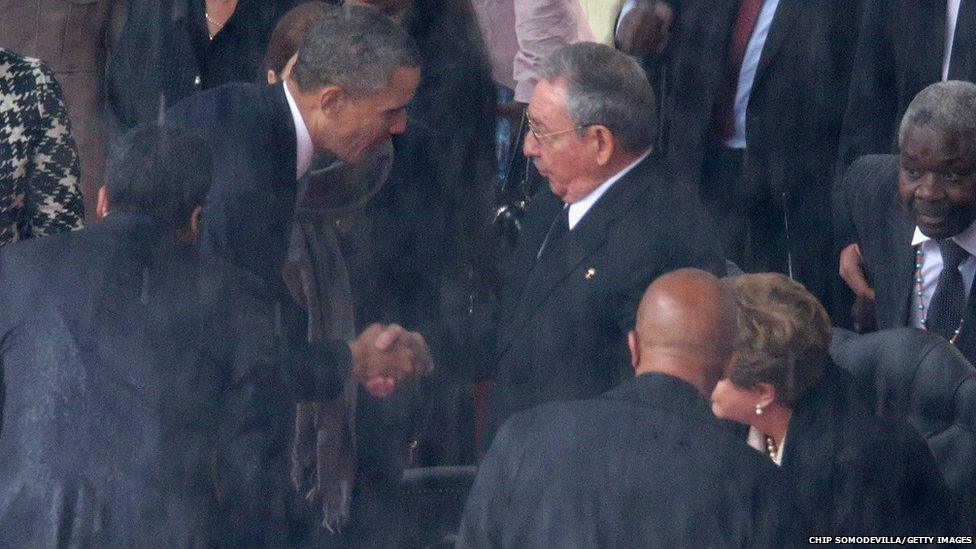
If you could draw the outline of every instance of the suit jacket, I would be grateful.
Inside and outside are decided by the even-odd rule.
[[[837,240],[858,243],[864,260],[863,266],[870,283],[876,292],[876,316],[879,329],[911,326],[910,311],[915,283],[915,251],[911,244],[915,228],[905,216],[897,186],[899,159],[897,155],[870,155],[858,159],[850,168],[838,192],[837,213],[839,227],[849,227]],[[971,362],[976,358],[976,300],[969,299],[963,324],[956,346]]]
[[[12,49],[24,55],[41,59],[50,66],[62,87],[81,166],[80,187],[89,221],[95,219],[97,190],[101,186],[105,160],[104,131],[104,84],[106,60],[111,25],[124,3],[120,0],[0,0],[0,47]]]
[[[0,47],[0,101],[4,105],[0,117],[0,228],[0,246],[17,240],[76,229],[82,227],[84,211],[78,180],[79,171],[77,154],[61,90],[50,69],[40,60],[24,57]]]
[[[784,529],[791,527],[791,504],[785,476],[772,462],[734,437],[711,414],[706,400],[692,385],[666,374],[648,373],[624,383],[600,397],[590,400],[547,404],[512,416],[503,426],[482,463],[465,508],[458,547],[781,547],[789,541]]]
[[[786,435],[782,466],[791,476],[804,526],[804,538],[832,531],[835,535],[966,535],[970,527],[953,503],[935,460],[922,437],[906,422],[878,418],[851,375],[831,363],[820,383],[794,407]]]
[[[789,231],[778,229],[794,260],[794,275],[820,297],[824,297],[832,271],[828,269],[830,251],[829,232],[824,232],[824,223],[828,216],[834,163],[844,107],[838,97],[846,97],[862,4],[860,0],[780,0],[761,55],[746,114],[746,166],[743,184],[760,192],[769,192],[775,203],[782,203],[789,218]],[[703,163],[709,148],[720,145],[711,135],[712,113],[716,99],[728,79],[728,53],[739,2],[732,0],[685,0],[672,2],[677,12],[669,51],[670,61],[665,112],[667,156],[679,176],[693,184],[700,183]],[[781,219],[784,213],[771,211],[757,214]],[[771,225],[782,224],[779,219],[770,219]]]
[[[500,298],[494,387],[488,412],[488,430],[493,431],[513,412],[549,401],[584,398],[598,395],[632,375],[625,335],[633,327],[637,306],[645,289],[658,275],[682,267],[700,267],[723,275],[724,264],[713,240],[710,225],[694,192],[671,179],[668,173],[649,157],[620,179],[596,202],[566,238],[548,248],[538,261],[535,257],[563,203],[546,191],[532,201],[523,221],[524,229],[509,266]]]
[[[187,547],[221,542],[273,541],[280,522],[280,504],[288,489],[281,453],[286,444],[295,400],[315,390],[328,397],[336,394],[344,378],[333,368],[304,369],[279,359],[280,347],[275,343],[273,304],[251,276],[219,260],[201,259],[195,248],[174,241],[172,229],[141,213],[114,212],[91,228],[12,245],[0,252],[0,332],[4,390],[0,456],[0,547],[66,546],[71,547]]]
[[[840,168],[844,169],[861,155],[896,152],[896,135],[900,120],[914,96],[925,87],[941,80],[946,38],[946,0],[869,0],[865,8],[863,23],[859,36],[840,145]],[[976,81],[976,66],[963,68],[964,80]],[[967,32],[976,36],[976,28],[956,27],[956,33]]]

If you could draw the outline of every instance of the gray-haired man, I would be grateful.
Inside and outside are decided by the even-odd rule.
[[[529,129],[523,149],[549,181],[550,192],[534,198],[526,210],[522,233],[504,281],[496,349],[495,384],[488,413],[488,432],[493,432],[511,413],[546,402],[596,396],[631,376],[625,335],[633,326],[638,302],[646,286],[660,274],[681,267],[700,267],[717,271],[725,269],[695,191],[676,182],[654,159],[651,148],[656,123],[653,92],[640,66],[624,54],[600,44],[578,43],[559,50],[544,63],[527,111]]]
[[[188,98],[166,113],[166,123],[186,128],[201,136],[214,152],[215,176],[203,216],[202,243],[204,250],[224,258],[256,275],[276,296],[280,312],[279,328],[289,342],[290,358],[316,372],[329,365],[336,375],[353,377],[375,396],[389,395],[399,381],[430,369],[430,355],[422,336],[395,326],[367,328],[354,342],[318,339],[305,311],[298,304],[282,278],[282,267],[288,253],[296,198],[296,183],[308,170],[315,152],[331,154],[346,162],[356,163],[366,150],[404,131],[406,122],[405,106],[412,98],[419,82],[420,58],[410,36],[388,17],[368,8],[345,5],[322,15],[306,34],[290,77],[278,85],[231,84]],[[281,432],[276,455],[255,458],[263,461],[256,467],[278,477],[285,490],[289,483],[286,467],[289,432]],[[267,510],[272,513],[280,504],[268,498]]]
[[[858,296],[874,298],[878,328],[912,326],[936,332],[953,342],[970,361],[976,360],[976,302],[968,298],[976,271],[976,113],[976,84],[956,80],[929,85],[914,98],[903,117],[899,133],[900,155],[874,155],[861,157],[848,170],[837,205],[838,226],[852,232],[839,235],[843,242],[850,242],[841,255],[841,274]],[[858,262],[874,286],[868,287]]]

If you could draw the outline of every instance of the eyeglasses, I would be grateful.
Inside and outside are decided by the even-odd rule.
[[[593,124],[581,124],[567,129],[550,132],[542,133],[537,130],[532,119],[527,119],[527,123],[528,129],[532,136],[541,143],[547,144],[551,144],[551,138],[558,135],[576,131],[590,126]]]

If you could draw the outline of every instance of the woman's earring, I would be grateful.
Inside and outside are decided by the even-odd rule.
[[[755,410],[756,415],[762,415],[763,413],[763,407],[757,404]]]

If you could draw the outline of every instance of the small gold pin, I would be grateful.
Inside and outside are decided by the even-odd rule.
[[[590,267],[585,271],[584,278],[586,281],[590,281],[594,279],[596,277],[597,271],[594,267]]]

